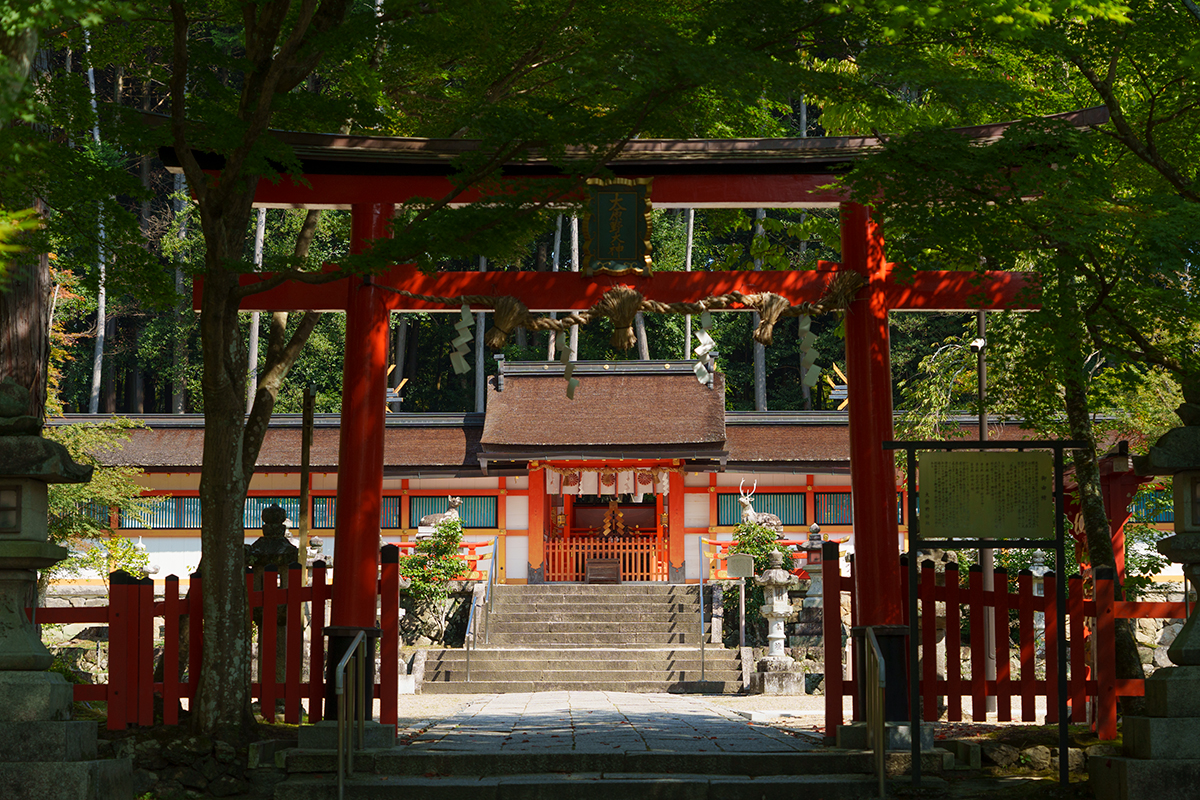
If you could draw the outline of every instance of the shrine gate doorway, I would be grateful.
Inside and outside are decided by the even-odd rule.
[[[631,285],[645,297],[668,303],[690,301],[725,292],[775,293],[794,303],[819,298],[837,272],[853,271],[865,281],[846,311],[846,357],[851,397],[849,416],[857,575],[859,625],[895,625],[904,619],[894,562],[899,550],[894,466],[882,443],[893,438],[888,313],[891,309],[972,311],[1029,307],[1024,276],[1013,273],[923,271],[900,283],[884,255],[882,231],[867,207],[851,202],[830,182],[879,143],[873,139],[831,137],[787,140],[633,140],[606,166],[620,178],[652,178],[651,199],[658,208],[727,207],[841,208],[842,262],[806,272],[701,272],[589,278],[577,273],[439,273],[428,277],[405,265],[374,277],[350,277],[323,286],[291,282],[244,298],[242,310],[334,310],[347,312],[347,352],[358,356],[345,361],[337,507],[337,567],[332,594],[332,625],[362,627],[375,625],[379,514],[383,475],[382,440],[390,311],[455,311],[443,304],[404,298],[384,286],[429,296],[506,295],[520,299],[532,312],[588,308],[613,286]],[[255,204],[262,207],[351,209],[351,251],[365,252],[373,241],[387,237],[396,205],[418,197],[454,196],[457,203],[482,200],[476,189],[458,190],[451,181],[454,157],[471,143],[278,133],[295,149],[303,174],[258,183]],[[532,159],[511,166],[524,179],[557,173],[552,163]],[[993,141],[1003,135],[1005,125],[961,129],[976,141]],[[1103,122],[1095,109],[1058,116],[1081,126]],[[671,548],[670,569],[683,569],[683,553]],[[543,568],[544,554],[530,553],[530,570]],[[247,285],[270,278],[260,273],[242,276]],[[162,154],[168,166],[178,162],[169,151]]]

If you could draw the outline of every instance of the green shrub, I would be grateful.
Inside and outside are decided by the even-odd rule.
[[[463,538],[462,521],[456,518],[447,518],[438,523],[432,536],[418,541],[412,555],[401,558],[399,562],[400,573],[410,581],[408,592],[419,614],[433,620],[436,635],[430,638],[440,641],[444,637],[450,603],[450,582],[464,574],[466,564],[460,554],[459,546]]]
[[[747,554],[754,558],[755,574],[760,575],[769,568],[769,553],[778,550],[784,554],[783,569],[792,570],[793,556],[792,551],[778,543],[777,535],[772,529],[753,523],[740,523],[735,530],[735,542],[728,552]],[[766,644],[766,620],[761,614],[761,607],[764,601],[763,588],[747,577],[746,582],[746,639],[749,646]],[[738,642],[738,597],[736,591],[727,591],[724,596],[725,624],[722,641],[728,646],[736,646]]]

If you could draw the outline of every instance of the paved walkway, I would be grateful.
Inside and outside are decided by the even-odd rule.
[[[435,753],[464,752],[490,753],[651,751],[748,753],[795,752],[816,749],[815,739],[797,737],[769,726],[753,724],[746,716],[699,695],[639,694],[597,691],[564,691],[480,696],[468,701],[466,706],[442,718],[414,725],[404,734],[412,750]]]

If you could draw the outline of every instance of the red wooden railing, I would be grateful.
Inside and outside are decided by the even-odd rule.
[[[151,579],[137,579],[121,571],[110,576],[107,607],[38,608],[34,618],[38,624],[92,624],[108,626],[108,681],[104,684],[75,684],[74,700],[84,702],[107,702],[107,728],[118,731],[130,725],[153,726],[155,695],[162,696],[163,725],[177,725],[180,699],[194,699],[203,651],[200,598],[202,575],[193,573],[187,594],[181,596],[178,577],[169,575],[162,585],[162,600],[154,601],[155,585]],[[308,631],[324,631],[331,587],[325,562],[317,562],[310,571],[310,586],[301,586],[300,565],[290,566],[285,587],[276,568],[263,570],[261,588],[256,590],[254,573],[246,573],[250,614],[261,611],[262,624],[258,674],[251,684],[251,698],[259,701],[263,720],[275,722],[277,701],[282,699],[284,722],[298,724],[306,704],[308,722],[321,721],[325,692],[324,671],[325,637],[311,634],[306,651],[303,619],[306,605],[311,616]],[[394,725],[398,716],[399,652],[399,546],[383,546],[378,590],[381,598],[379,679],[375,696],[380,699],[380,722]],[[163,678],[153,680],[156,622],[160,618],[163,626]],[[476,549],[491,543],[470,543],[464,547],[468,554],[464,577],[478,578]],[[258,678],[278,675],[277,636],[284,635],[283,680]],[[180,680],[181,642],[187,644],[187,679]],[[285,609],[286,625],[272,624],[280,607]],[[301,681],[306,661],[309,680]]]
[[[1058,658],[1068,658],[1068,689],[1072,722],[1085,723],[1088,700],[1098,699],[1094,724],[1099,739],[1117,738],[1117,697],[1144,695],[1144,680],[1116,678],[1115,620],[1119,618],[1183,619],[1185,604],[1115,601],[1112,574],[1097,569],[1094,599],[1085,598],[1084,581],[1076,575],[1068,580],[1067,603],[1068,653],[1057,653],[1056,575],[1045,575],[1043,596],[1034,595],[1034,577],[1024,570],[1018,577],[1016,591],[1011,591],[1005,570],[996,569],[995,590],[984,590],[980,568],[972,567],[963,586],[956,564],[947,564],[945,586],[935,585],[935,572],[930,562],[919,570],[918,595],[920,643],[922,650],[920,696],[923,720],[938,719],[938,698],[944,699],[947,722],[963,720],[963,699],[968,696],[973,720],[986,720],[986,697],[995,696],[998,721],[1012,721],[1014,697],[1019,699],[1021,721],[1035,721],[1035,697],[1046,697],[1046,723],[1058,722]],[[842,697],[854,697],[854,719],[860,719],[855,681],[845,678],[839,613],[824,615],[826,714],[826,732],[830,737],[842,721]],[[964,608],[972,621],[983,621],[985,607],[995,608],[996,679],[984,680],[984,636],[970,636],[970,678],[963,675],[961,623]],[[839,610],[841,592],[853,593],[854,575],[841,575],[827,551],[823,579],[823,607]],[[935,649],[937,624],[936,607],[945,603],[946,676],[938,679]],[[1034,613],[1044,613],[1044,657],[1039,665],[1035,650]],[[1010,656],[1014,637],[1018,658],[1018,674],[1012,675]],[[906,600],[908,583],[906,564],[899,564]],[[1094,674],[1090,674],[1088,651],[1095,646]],[[1015,623],[1010,618],[1010,608],[1018,611]],[[852,601],[852,625],[857,624]]]
[[[963,675],[961,658],[948,657],[946,677],[936,678],[936,657],[923,659],[920,681],[923,719],[933,719],[943,697],[949,722],[963,719],[964,698],[969,696],[971,717],[983,720],[986,697],[996,696],[999,720],[1012,720],[1017,701],[1021,720],[1035,721],[1035,698],[1047,698],[1047,722],[1057,722],[1056,575],[1046,575],[1043,597],[1033,594],[1033,577],[1022,573],[1013,592],[1002,570],[997,570],[996,589],[984,591],[981,572],[971,570],[963,587],[952,564],[945,586],[936,586],[932,567],[921,568],[918,597],[921,642],[926,653],[934,653],[936,605],[945,603],[947,653],[961,654],[961,617],[964,607],[972,620],[982,620],[984,607],[996,608],[997,676],[993,681],[973,678],[983,674],[983,636],[970,637],[970,678]],[[194,699],[202,654],[200,592],[202,577],[194,573],[188,593],[181,596],[178,577],[168,575],[157,602],[154,583],[117,572],[111,577],[108,607],[37,608],[37,623],[107,625],[109,630],[109,674],[107,684],[75,685],[76,701],[106,702],[109,729],[154,724],[155,695],[163,697],[163,724],[177,725],[180,699]],[[1093,600],[1085,597],[1082,578],[1068,579],[1068,687],[1072,721],[1084,722],[1089,699],[1098,699],[1095,727],[1101,739],[1116,738],[1116,698],[1144,694],[1144,681],[1115,678],[1114,621],[1119,618],[1184,618],[1185,604],[1115,601],[1112,577],[1098,569]],[[326,567],[319,561],[311,571],[311,585],[301,587],[298,564],[289,569],[287,587],[281,587],[276,570],[264,571],[261,589],[253,589],[253,576],[247,575],[250,610],[261,609],[263,620],[275,620],[278,607],[286,608],[283,680],[254,681],[251,697],[259,700],[264,720],[275,721],[277,699],[282,698],[284,721],[298,724],[306,702],[308,721],[322,720],[324,692],[324,637],[312,635],[306,651],[303,636],[303,607],[308,604],[312,632],[325,629],[330,588]],[[380,678],[376,688],[382,723],[395,724],[398,712],[399,654],[399,546],[383,547],[378,588],[381,597]],[[840,614],[824,614],[826,723],[830,735],[842,721],[842,697],[854,697],[854,718],[860,718],[854,679],[844,679]],[[824,608],[839,609],[841,592],[853,593],[854,575],[840,575],[835,549],[824,556]],[[260,651],[260,675],[276,676],[278,626],[266,624]],[[1045,655],[1039,671],[1035,652],[1034,613],[1045,613]],[[156,620],[163,620],[163,679],[153,680]],[[187,642],[187,679],[181,679],[181,642]],[[1019,657],[1016,676],[1010,667],[1009,652],[1014,646]],[[851,625],[857,625],[857,609],[851,604]],[[481,574],[473,563],[467,566],[472,576]],[[1016,621],[1010,623],[1009,609],[1016,609]],[[306,661],[309,678],[301,682]],[[1087,658],[1094,641],[1095,659]]]
[[[667,581],[667,555],[662,537],[651,531],[645,534],[621,535],[607,537],[595,535],[577,535],[559,539],[551,539],[544,542],[545,580],[553,582],[576,582],[585,580],[587,559],[596,558],[617,558],[621,564],[621,580],[626,581]]]

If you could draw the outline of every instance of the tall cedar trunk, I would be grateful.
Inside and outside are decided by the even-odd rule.
[[[1116,577],[1116,562],[1109,522],[1104,506],[1095,433],[1090,412],[1084,368],[1084,342],[1082,325],[1077,324],[1080,312],[1069,258],[1060,260],[1060,283],[1062,306],[1060,316],[1061,340],[1064,344],[1062,362],[1065,410],[1071,438],[1092,443],[1090,448],[1073,452],[1073,460],[1084,526],[1089,561],[1093,568],[1101,566],[1111,567]],[[1144,679],[1144,673],[1131,620],[1118,619],[1115,626],[1116,668],[1118,677]],[[1141,698],[1122,698],[1122,707],[1129,713],[1144,705]],[[1124,600],[1124,587],[1117,577],[1116,599]]]
[[[0,379],[11,377],[20,385],[30,390],[30,403],[26,413],[43,420],[47,386],[47,371],[49,352],[49,308],[50,282],[47,255],[37,256],[20,255],[8,266],[8,285],[0,288]]]
[[[191,721],[193,729],[230,741],[240,741],[253,721],[249,703],[250,645],[245,584],[243,509],[252,471],[245,468],[245,390],[248,357],[238,322],[238,304],[234,293],[239,277],[225,268],[226,259],[240,256],[249,213],[249,202],[230,201],[229,219],[202,219],[209,247],[200,316],[205,424],[203,463],[199,489],[202,507],[201,560],[204,645],[201,675]]]
[[[203,383],[205,430],[202,474],[199,489],[203,513],[201,534],[203,591],[204,647],[201,677],[192,722],[198,730],[237,739],[242,725],[252,722],[249,706],[249,640],[245,612],[247,601],[244,582],[243,509],[250,478],[243,470],[245,352],[238,333],[236,305],[229,302],[228,285],[236,281],[236,276],[210,267],[204,288],[201,330],[205,377]]]

